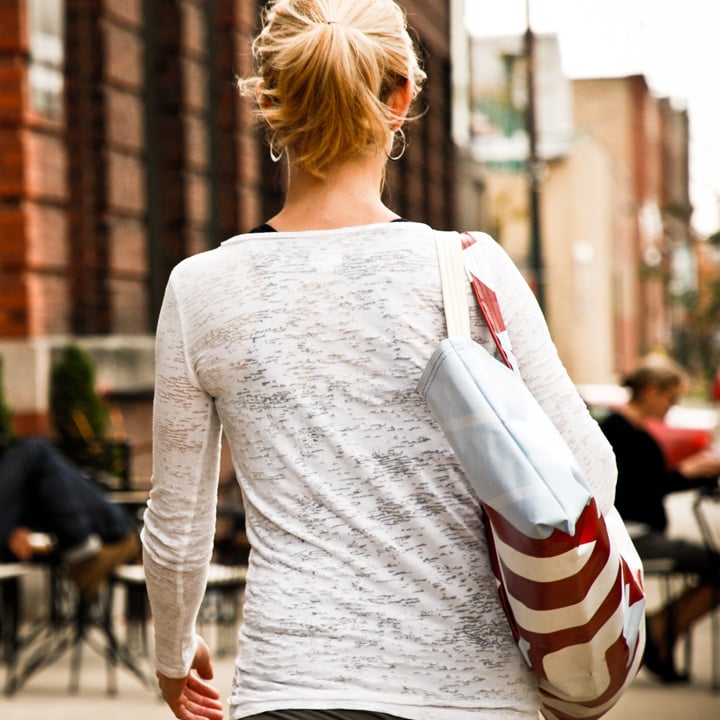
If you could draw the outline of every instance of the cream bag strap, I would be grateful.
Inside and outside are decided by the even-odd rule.
[[[446,321],[448,337],[471,337],[469,309],[467,291],[469,287],[469,281],[464,267],[461,237],[458,232],[434,231],[442,287],[444,310]]]

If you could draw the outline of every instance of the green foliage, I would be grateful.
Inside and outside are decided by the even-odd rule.
[[[97,480],[108,486],[116,487],[118,482],[124,487],[129,483],[129,447],[126,442],[113,440],[107,436],[110,425],[109,409],[96,389],[94,364],[90,356],[78,346],[70,345],[64,349],[60,358],[53,366],[50,379],[50,418],[59,446],[65,455],[86,471],[92,473]]]
[[[675,300],[687,313],[687,325],[683,332],[677,333],[674,344],[677,358],[683,365],[692,369],[703,378],[706,383],[712,381],[716,371],[720,366],[720,276],[706,280],[702,293],[696,291],[688,292]]]
[[[93,362],[89,355],[79,347],[71,345],[64,348],[61,358],[52,367],[50,381],[50,416],[52,425],[61,444],[69,449],[105,436],[109,422],[107,409],[95,386],[95,371]]]
[[[689,223],[692,212],[692,207],[686,203],[667,203],[662,209],[663,214],[677,219]]]

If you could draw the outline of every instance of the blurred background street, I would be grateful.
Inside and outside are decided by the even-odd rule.
[[[537,294],[563,363],[577,385],[613,385],[645,353],[659,349],[686,367],[692,379],[690,403],[717,411],[720,381],[720,112],[706,100],[716,98],[716,41],[720,3],[712,0],[417,0],[401,0],[423,52],[428,79],[403,159],[389,166],[384,200],[401,216],[442,229],[475,229],[489,232],[504,247]],[[264,140],[233,80],[252,73],[250,43],[266,0],[155,0],[83,3],[60,0],[5,0],[0,7],[0,437],[51,436],[65,454],[112,492],[140,493],[140,508],[150,481],[155,326],[168,274],[178,262],[270,218],[282,203],[282,166],[271,163]],[[0,696],[0,720],[113,720],[171,718],[152,691],[120,669],[118,697],[107,698],[103,660],[86,649],[78,694],[69,695],[67,657],[38,673],[13,697]],[[704,619],[693,631],[691,685],[663,687],[643,671],[608,720],[719,720],[720,693],[711,691],[710,622]],[[235,478],[226,448],[222,463],[217,545],[227,558],[237,558],[242,517]],[[671,498],[671,533],[698,539],[689,494]],[[81,350],[88,387],[67,379],[67,350]],[[228,695],[233,661],[226,656],[215,663],[219,689]],[[659,586],[653,578],[648,583],[651,605],[658,600]]]

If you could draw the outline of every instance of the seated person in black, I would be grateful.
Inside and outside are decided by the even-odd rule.
[[[38,552],[32,541],[33,532],[47,533],[53,537],[60,560],[67,565],[68,575],[85,598],[90,599],[95,596],[114,568],[121,564],[140,559],[139,538],[132,519],[124,509],[108,501],[99,489],[73,465],[64,458],[51,443],[38,438],[20,440],[0,448],[0,561],[29,560]]]
[[[676,640],[699,618],[712,610],[720,600],[720,557],[710,552],[701,544],[668,537],[666,533],[667,521],[664,499],[667,494],[701,487],[717,487],[720,470],[720,457],[711,451],[703,451],[686,458],[674,468],[668,468],[661,447],[645,428],[645,423],[649,418],[663,419],[668,411],[679,399],[685,384],[685,376],[681,369],[666,357],[651,356],[631,373],[623,383],[630,389],[630,400],[624,405],[617,408],[599,424],[615,451],[618,473],[615,504],[620,514],[631,529],[635,545],[642,560],[672,557],[676,570],[698,576],[698,584],[647,618],[647,642],[644,665],[666,683],[687,680],[686,676],[678,674],[673,665],[673,650]]]

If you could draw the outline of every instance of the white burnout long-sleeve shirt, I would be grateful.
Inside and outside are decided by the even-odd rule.
[[[445,330],[434,236],[427,225],[398,222],[324,231],[240,235],[177,265],[169,280],[157,332],[153,486],[144,524],[145,566],[155,625],[158,668],[175,678],[187,674],[194,650],[194,624],[213,543],[221,429],[226,434],[243,494],[251,551],[231,702],[231,718],[282,708],[338,708],[376,710],[412,720],[469,720],[473,718],[537,718],[536,686],[515,645],[500,605],[489,563],[478,501],[415,385]],[[487,235],[477,240],[495,289],[523,378],[572,449],[602,510],[614,501],[615,465],[611,449],[577,393],[560,360],[531,291],[504,251]],[[475,338],[489,349],[493,347],[469,292]]]

